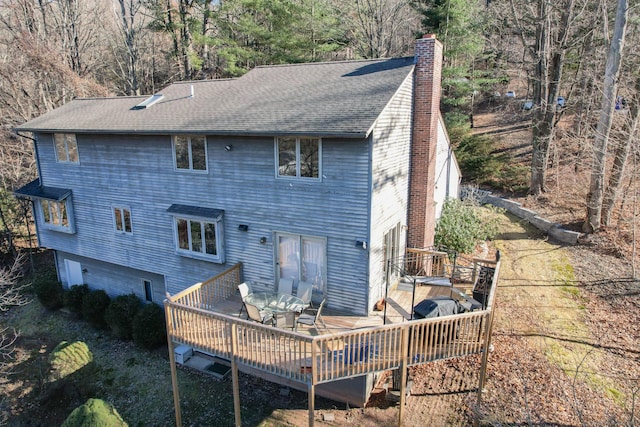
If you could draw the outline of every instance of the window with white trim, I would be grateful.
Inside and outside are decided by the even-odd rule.
[[[321,175],[321,142],[320,138],[303,137],[276,137],[276,143],[277,177],[282,178],[290,178],[319,179]]]
[[[225,263],[223,228],[223,221],[224,211],[222,210],[181,205],[173,204],[167,211],[173,216],[176,251],[179,255],[219,263]]]
[[[41,199],[39,205],[44,226],[49,229],[53,230],[66,232],[70,233],[74,232],[70,215],[70,206],[68,206],[68,199],[59,200]]]
[[[114,225],[117,232],[128,234],[132,233],[132,229],[131,212],[129,208],[117,207],[113,207]]]
[[[205,136],[197,136],[177,135],[173,137],[173,143],[174,165],[176,170],[186,171],[207,172],[207,145]]]
[[[57,161],[59,162],[78,163],[79,161],[78,150],[76,138],[76,134],[64,133],[54,133],[54,138],[56,157]]]

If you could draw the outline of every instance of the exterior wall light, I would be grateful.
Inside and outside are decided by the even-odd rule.
[[[238,226],[238,230],[241,231],[245,232],[248,231],[249,226],[245,224],[241,224]]]
[[[367,248],[367,242],[363,240],[357,240],[355,246],[366,250]]]
[[[229,144],[226,144],[228,145],[224,145],[226,146],[224,147],[227,152],[232,150],[233,148],[233,146]]]
[[[261,237],[259,241],[261,244],[265,244],[267,240],[267,238],[263,236],[264,237]]]

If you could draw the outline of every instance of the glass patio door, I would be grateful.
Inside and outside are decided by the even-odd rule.
[[[313,286],[313,290],[314,300],[320,299],[324,296],[326,287],[326,239],[322,238],[293,234],[277,233],[276,269],[277,275],[276,279],[285,278],[289,278],[294,280],[294,288],[301,281],[310,282]]]

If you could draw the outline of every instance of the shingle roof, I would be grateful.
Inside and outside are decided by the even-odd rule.
[[[374,122],[413,68],[413,58],[319,63],[257,67],[239,79],[212,80],[174,83],[160,92],[165,97],[147,109],[131,109],[149,97],[84,98],[75,100],[18,127],[17,131],[93,133],[204,133],[212,135],[282,135],[287,134],[328,135],[361,137],[367,135]],[[190,98],[192,84],[195,96]]]

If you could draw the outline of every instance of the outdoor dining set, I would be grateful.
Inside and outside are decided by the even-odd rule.
[[[324,298],[317,308],[314,308],[311,300],[312,296],[312,284],[302,281],[298,283],[296,295],[293,294],[293,279],[280,279],[277,290],[262,292],[253,292],[251,284],[246,282],[239,284],[238,288],[242,301],[242,306],[239,314],[246,313],[248,319],[264,324],[270,324],[276,327],[285,328],[296,330],[299,324],[315,327],[324,305]]]

